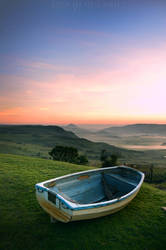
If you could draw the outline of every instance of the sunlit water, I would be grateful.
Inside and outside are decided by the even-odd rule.
[[[129,149],[142,150],[159,150],[166,149],[166,144],[165,146],[157,145],[146,145],[148,146],[142,145],[121,145],[121,147]]]

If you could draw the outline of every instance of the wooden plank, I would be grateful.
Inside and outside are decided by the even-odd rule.
[[[49,182],[47,186],[49,188],[54,187],[56,185],[56,181],[51,181],[53,182]]]
[[[108,185],[104,177],[104,175],[102,175],[102,183],[103,181],[104,192],[108,200],[114,199],[113,198],[113,194]]]
[[[86,179],[90,177],[89,175],[84,175],[77,177],[78,180],[82,180]]]

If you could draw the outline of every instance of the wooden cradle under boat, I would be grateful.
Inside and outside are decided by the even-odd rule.
[[[116,167],[103,168],[75,173],[42,182],[35,185],[36,189],[36,197],[41,207],[54,219],[65,223],[71,221],[91,219],[111,214],[116,212],[125,207],[137,194],[144,180],[144,174],[137,170],[124,166],[114,166]]]

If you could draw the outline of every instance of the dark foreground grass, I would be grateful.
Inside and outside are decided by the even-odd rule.
[[[54,162],[50,160],[10,155],[0,155],[0,233],[1,237],[0,242],[0,249],[6,250],[35,249],[51,250],[68,249],[76,250],[109,249],[138,250],[136,249],[153,250],[162,250],[166,249],[166,213],[161,208],[161,206],[166,206],[166,192],[154,188],[147,184],[144,184],[141,190],[135,199],[131,202],[129,206],[116,214],[93,220],[64,224],[62,223],[50,224],[49,217],[39,206],[36,200],[34,187],[35,183],[51,178],[73,172],[88,169],[88,167],[80,166],[64,163]]]

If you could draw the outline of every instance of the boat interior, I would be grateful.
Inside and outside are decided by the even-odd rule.
[[[90,172],[62,178],[55,181],[45,183],[45,186],[49,188],[53,192],[57,193],[67,200],[79,204],[89,204],[107,201],[122,197],[133,190],[137,186],[141,179],[141,173],[128,169],[123,169],[123,167],[118,168],[114,168],[108,171],[107,170]]]

